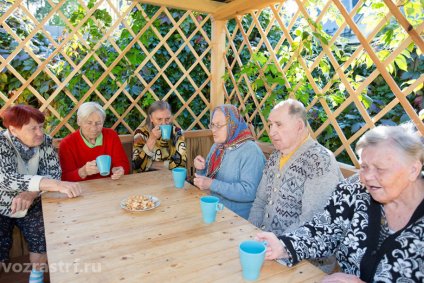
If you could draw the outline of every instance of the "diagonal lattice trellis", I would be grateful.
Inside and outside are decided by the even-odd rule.
[[[126,7],[117,7],[118,1],[107,0],[96,1],[91,4],[81,0],[77,1],[80,18],[76,21],[62,11],[66,1],[55,2],[48,0],[50,11],[41,19],[37,19],[27,8],[24,1],[16,1],[12,4],[3,4],[1,17],[2,27],[17,44],[6,56],[0,56],[0,69],[17,82],[17,87],[11,91],[7,89],[0,91],[0,102],[2,110],[12,104],[31,100],[41,109],[50,112],[48,132],[53,135],[63,136],[76,129],[75,115],[79,105],[85,101],[94,100],[103,105],[108,114],[107,126],[117,129],[120,133],[132,133],[144,120],[146,116],[145,109],[153,100],[168,100],[174,108],[176,124],[186,129],[195,128],[205,128],[209,104],[210,72],[210,16],[198,14],[191,11],[176,11],[161,7],[147,6],[132,0]],[[64,24],[64,35],[55,39],[43,28],[53,16],[59,17]],[[41,56],[34,51],[33,44],[36,38],[42,37],[49,44],[49,51]],[[28,74],[22,71],[17,63],[22,57],[22,53],[35,64],[34,71]],[[29,28],[27,34],[19,34],[13,24],[16,18],[24,19]],[[114,20],[108,23],[96,14],[107,10]],[[93,41],[93,32],[86,27],[100,31],[100,35]],[[48,91],[42,84],[46,81],[50,81]],[[67,72],[57,72],[58,68],[66,69]],[[126,68],[128,75],[122,76]],[[57,61],[63,61],[59,67]]]
[[[60,138],[76,129],[75,113],[81,103],[88,100],[98,100],[108,112],[107,125],[122,133],[130,133],[143,122],[146,116],[145,109],[152,101],[162,99],[170,102],[175,112],[176,124],[185,129],[205,129],[210,108],[223,100],[215,95],[224,95],[225,101],[237,104],[255,128],[256,137],[266,140],[268,135],[267,116],[273,103],[288,96],[297,98],[306,104],[310,115],[311,134],[334,152],[340,161],[358,164],[353,148],[359,137],[368,129],[380,123],[399,123],[410,118],[423,134],[424,127],[413,106],[419,88],[424,84],[424,74],[418,73],[411,79],[401,78],[406,72],[398,73],[393,69],[412,69],[405,65],[413,54],[421,54],[424,50],[422,13],[414,18],[405,13],[405,4],[418,1],[358,0],[353,8],[347,10],[340,0],[320,0],[254,1],[247,3],[237,0],[203,5],[203,11],[211,12],[218,21],[225,15],[258,7],[247,15],[228,21],[225,29],[226,47],[212,49],[214,44],[224,44],[219,39],[211,37],[212,16],[194,12],[147,5],[137,1],[129,1],[123,6],[117,5],[123,1],[109,0],[91,1],[77,0],[70,14],[66,1],[43,0],[47,5],[47,12],[41,17],[31,12],[24,1],[13,1],[0,4],[0,35],[4,46],[0,50],[0,105],[2,109],[14,103],[30,102],[48,113],[48,132]],[[44,27],[54,17],[59,18],[64,28],[64,34],[56,39]],[[222,91],[219,87],[221,74],[219,70],[221,57],[225,63],[226,79]],[[398,37],[386,38],[390,47],[382,45],[382,34],[391,27]],[[321,24],[332,20],[335,30],[330,34],[323,31]],[[185,9],[190,4],[170,1],[170,5]],[[364,13],[372,5],[376,13]],[[165,1],[147,1],[162,5]],[[210,64],[214,59],[216,66]]]
[[[396,74],[388,72],[400,55],[408,51],[411,44],[421,49],[424,24],[422,20],[413,27],[406,21],[401,9],[390,1],[379,1],[381,15],[378,21],[369,26],[362,23],[357,12],[370,4],[359,0],[349,13],[339,0],[317,1],[313,6],[307,1],[296,0],[273,4],[266,8],[235,19],[226,29],[227,45],[225,61],[228,79],[225,85],[226,101],[238,104],[241,110],[245,112],[246,119],[256,125],[256,134],[258,138],[267,136],[268,130],[266,121],[268,110],[266,104],[272,104],[287,96],[300,98],[307,106],[310,114],[311,135],[322,141],[329,140],[328,146],[341,161],[349,160],[355,165],[359,165],[353,149],[358,139],[366,130],[392,118],[394,109],[408,116],[423,133],[423,125],[407,96],[424,81],[423,73],[410,85],[401,89]],[[386,57],[381,56],[380,46],[375,44],[377,36],[388,23],[403,27],[403,37]],[[373,87],[377,80],[387,88],[389,100],[386,104],[371,108],[363,98],[373,99]],[[348,26],[353,33],[352,54],[342,59],[337,54],[340,50],[340,44],[346,41],[341,35]],[[330,14],[335,18],[339,17],[337,28],[333,35],[323,34],[317,23],[323,22]],[[308,46],[305,41],[299,40],[299,33],[301,29],[309,31],[308,36],[313,35],[319,46],[311,55],[308,51]],[[356,80],[358,66],[367,60],[373,65],[364,76]],[[245,66],[259,53],[265,55],[266,62],[254,61],[257,68],[253,73]],[[345,120],[357,115],[359,120],[354,131],[346,129]],[[269,67],[274,67],[282,80],[278,82],[263,78],[270,75]],[[335,88],[344,97],[336,103],[329,98]],[[297,73],[302,73],[303,81],[294,79]],[[328,68],[327,76],[323,76],[322,67]],[[365,36],[364,28],[369,30]],[[275,33],[279,34],[279,38],[275,38]]]

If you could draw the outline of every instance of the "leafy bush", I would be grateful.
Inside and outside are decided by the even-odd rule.
[[[186,12],[169,9],[172,18],[166,13],[158,13],[158,7],[147,5],[136,5],[124,20],[126,24],[122,24],[107,40],[102,40],[104,34],[108,32],[113,22],[112,17],[106,9],[95,9],[91,17],[83,22],[88,10],[75,2],[66,6],[69,23],[74,27],[81,23],[78,32],[83,38],[72,33],[71,28],[65,25],[64,35],[57,40],[58,45],[67,40],[62,49],[58,50],[41,30],[28,41],[33,57],[27,52],[22,51],[11,60],[10,64],[15,71],[5,68],[0,74],[0,91],[12,96],[23,84],[14,74],[18,73],[24,80],[28,80],[38,69],[41,62],[53,52],[57,52],[54,58],[47,63],[46,69],[35,76],[31,83],[31,88],[24,89],[17,98],[16,103],[28,103],[40,108],[44,103],[33,93],[37,92],[46,100],[57,91],[58,83],[66,81],[65,87],[59,90],[50,105],[59,115],[47,111],[47,132],[53,131],[63,118],[75,109],[76,102],[84,99],[88,101],[97,101],[102,105],[109,101],[112,108],[107,109],[107,119],[104,124],[108,127],[113,127],[120,133],[126,133],[138,127],[145,120],[145,115],[136,108],[129,109],[133,100],[137,99],[139,107],[145,111],[152,102],[158,99],[167,99],[174,111],[180,110],[196,91],[209,79],[209,75],[196,61],[195,53],[203,58],[202,62],[206,69],[210,70],[210,54],[206,36],[210,38],[210,20],[203,25],[203,33],[196,31],[197,26],[195,21],[202,22],[205,16],[193,12],[195,17],[185,17],[180,26],[183,34],[177,31],[171,32],[175,24]],[[26,38],[34,28],[34,24],[19,10],[15,10],[6,20],[7,25],[21,38]],[[209,118],[206,114],[200,118],[200,124],[192,125],[195,117],[185,108],[176,118],[182,128],[198,128],[209,123]],[[5,59],[13,53],[18,43],[5,29],[0,29],[1,54]],[[198,97],[194,97],[189,106],[196,117],[202,113],[207,105]],[[62,127],[56,134],[57,138],[65,136],[71,131],[68,127]],[[209,101],[210,86],[208,82],[202,89],[203,96]],[[13,1],[0,4],[1,14],[5,13]],[[126,113],[124,121],[128,126],[121,124],[116,125],[117,116],[121,116]],[[139,40],[119,58],[128,45],[134,41],[136,36]],[[192,79],[184,78],[181,66],[186,70],[190,70],[189,75]],[[75,116],[68,121],[72,128],[77,128]],[[149,28],[143,30],[149,19],[156,17]],[[87,8],[92,9],[97,1],[89,0]],[[39,11],[46,15],[49,11],[48,7]],[[162,42],[160,37],[166,37],[167,48]],[[96,89],[87,95],[91,88],[95,83]],[[190,42],[186,44],[183,37],[190,38]],[[105,74],[110,67],[110,76]],[[170,59],[175,54],[178,59]],[[148,85],[155,79],[154,85]],[[62,22],[55,18],[55,23]],[[78,65],[83,66],[76,71]],[[152,60],[147,58],[152,55]]]
[[[207,107],[205,101],[210,101],[210,51],[208,42],[211,34],[211,24],[208,20],[199,31],[197,23],[204,22],[205,16],[196,12],[187,17],[183,11],[171,9],[160,13],[158,7],[137,3],[107,40],[102,38],[115,23],[107,9],[95,8],[91,17],[83,23],[87,10],[80,1],[69,0],[60,9],[73,27],[80,25],[76,36],[57,14],[49,20],[53,23],[65,26],[64,35],[55,41],[64,46],[59,50],[46,34],[39,31],[27,41],[26,49],[14,54],[18,41],[4,28],[0,28],[0,55],[11,62],[0,73],[0,94],[9,99],[17,95],[16,103],[28,103],[38,107],[44,106],[46,100],[52,99],[47,110],[47,132],[56,132],[56,137],[62,137],[77,127],[75,115],[68,120],[69,125],[56,129],[57,125],[75,109],[75,104],[82,99],[110,103],[112,108],[108,108],[106,126],[115,128],[120,133],[127,133],[139,126],[145,119],[145,113],[130,106],[135,99],[139,108],[144,110],[156,99],[166,99],[178,115],[175,120],[185,129],[189,128],[198,129],[209,123],[207,112],[202,114]],[[254,26],[246,41],[239,29],[249,30],[254,20],[249,14],[241,19],[240,27],[235,20],[228,21],[227,28],[237,48],[244,45],[236,55],[230,47],[226,54],[229,65],[240,59],[241,65],[236,64],[231,71],[237,85],[231,80],[229,72],[225,76],[225,88],[230,94],[237,86],[245,103],[244,114],[249,115],[255,128],[260,130],[265,126],[259,115],[253,115],[258,111],[267,117],[274,104],[291,94],[308,106],[317,97],[301,61],[295,59],[301,57],[309,68],[332,38],[323,29],[322,25],[303,18],[295,23],[289,32],[293,42],[284,41],[276,52],[275,58],[269,54],[258,29]],[[337,111],[349,96],[344,83],[335,76],[334,64],[324,55],[311,73],[314,83],[322,89],[330,82],[331,86],[320,98],[326,101],[331,111]],[[403,89],[414,83],[424,72],[423,56],[413,44],[401,52],[388,67],[398,86]],[[369,116],[374,117],[396,97],[382,77],[378,76],[357,95]],[[392,20],[386,22],[371,44],[380,60],[384,62],[408,35],[398,23]],[[368,54],[364,52],[344,70],[350,88],[357,89],[361,84],[376,68]],[[348,139],[364,126],[365,121],[355,104],[351,103],[343,109],[337,119],[338,125]],[[366,0],[364,6],[358,12],[359,24],[371,27],[385,17],[387,9],[383,2]],[[18,9],[7,17],[5,22],[19,39],[24,39],[34,30],[34,23]],[[359,45],[350,43],[343,37],[339,37],[335,43],[329,46],[337,63],[341,65],[351,58]],[[415,27],[422,23],[422,2],[417,0],[403,2],[403,10],[408,21]],[[317,139],[331,150],[337,150],[342,144],[333,126],[329,125]],[[313,130],[317,130],[328,118],[321,104],[317,102],[309,111],[309,121]],[[385,124],[398,124],[409,119],[399,104],[377,122]],[[283,33],[279,25],[273,23],[267,34],[268,43],[273,49],[278,45]],[[423,108],[422,82],[407,98],[417,111]],[[261,26],[265,27],[272,22],[273,12],[266,8],[258,16]],[[344,19],[333,6],[324,17],[340,25]],[[37,11],[37,20],[41,21],[52,10],[49,3]],[[319,10],[321,0],[309,0],[306,8],[310,11]],[[0,14],[7,12],[14,0],[0,2]],[[337,158],[341,161],[350,163],[350,159],[344,150]],[[40,72],[39,67],[54,51],[54,56]],[[291,16],[283,13],[281,20],[287,27]],[[34,75],[29,86],[22,89],[22,79],[27,80]],[[235,94],[230,102],[240,106],[239,98]],[[90,0],[86,6],[91,9],[95,6],[96,1]],[[117,123],[117,118],[125,114],[124,123]],[[260,138],[265,141],[270,141],[265,132]],[[264,103],[258,110],[254,100]],[[202,85],[201,95],[193,96]],[[196,124],[194,116],[203,115]],[[196,57],[201,57],[202,64],[198,64]],[[186,77],[184,70],[188,71],[191,78]],[[246,44],[254,49],[253,55]],[[252,87],[255,96],[249,95]],[[94,84],[96,89],[88,94]],[[286,68],[284,76],[280,70]],[[162,43],[164,37],[168,46]],[[0,100],[0,107],[6,103]],[[136,40],[136,44],[126,48]],[[177,24],[181,31],[175,30]]]
[[[335,65],[327,55],[319,57],[323,50],[323,46],[328,46],[339,66],[350,60],[353,54],[360,47],[359,43],[353,43],[343,36],[337,37],[334,43],[329,45],[332,36],[326,33],[320,23],[316,23],[300,16],[286,35],[277,22],[271,27],[267,27],[274,15],[265,9],[259,16],[261,28],[270,30],[267,37],[270,46],[274,48],[282,37],[286,38],[290,37],[292,41],[284,40],[274,55],[270,53],[269,46],[263,43],[259,30],[252,26],[252,15],[243,16],[241,27],[233,20],[229,22],[230,36],[235,38],[234,44],[237,49],[244,44],[252,46],[253,53],[247,48],[241,49],[239,55],[242,66],[237,65],[225,75],[227,93],[232,94],[236,87],[244,102],[242,104],[234,94],[232,103],[245,105],[245,114],[252,118],[252,122],[257,130],[265,127],[259,115],[255,115],[258,107],[251,97],[255,96],[259,102],[266,98],[259,111],[265,118],[276,103],[292,95],[308,106],[315,98],[324,99],[332,112],[337,111],[350,95],[345,87],[349,87],[356,91],[362,84],[376,69],[374,63],[366,52],[363,52],[343,69],[347,82],[343,82],[336,74]],[[411,43],[386,67],[398,86],[403,89],[411,85],[423,74],[424,64],[424,55]],[[369,116],[374,117],[396,98],[392,91],[380,74],[366,87],[358,93],[358,99]],[[409,36],[400,24],[393,19],[386,23],[371,43],[380,60],[384,61]],[[338,125],[348,140],[366,124],[355,103],[349,103],[336,118]],[[373,28],[380,20],[384,19],[388,11],[384,3],[380,1],[366,1],[358,13],[358,23]],[[416,0],[403,3],[403,9],[408,20],[416,27],[423,22],[422,13],[423,3]],[[317,138],[319,142],[335,152],[343,144],[331,123]],[[410,120],[400,104],[378,119],[377,124],[395,125]],[[309,111],[309,122],[314,132],[329,119],[319,99]],[[407,98],[418,113],[423,107],[423,84],[421,83]],[[307,3],[307,8],[310,14],[319,14],[322,1],[314,0]],[[341,14],[331,10],[324,16],[340,25],[343,21]],[[311,84],[311,79],[322,90],[329,82],[332,86],[321,95],[316,94]],[[292,20],[293,15],[284,10],[280,14],[282,22],[287,26]],[[345,150],[337,156],[339,162],[352,163]],[[311,71],[311,78],[305,71],[305,66],[309,67],[318,59],[318,65]],[[241,28],[251,31],[246,41],[240,32]],[[236,57],[230,50],[228,56],[230,66]],[[264,141],[270,141],[266,133],[259,137]]]

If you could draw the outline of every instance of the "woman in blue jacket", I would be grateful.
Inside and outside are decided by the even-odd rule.
[[[194,165],[197,170],[196,176],[193,183],[202,190],[210,190],[211,195],[217,196],[225,206],[247,220],[253,202],[255,198],[258,185],[261,179],[265,162],[265,158],[261,150],[255,142],[250,130],[236,107],[232,105],[226,104],[217,107],[213,110],[211,122],[209,126],[213,133],[214,143],[206,159],[199,155],[194,160]]]

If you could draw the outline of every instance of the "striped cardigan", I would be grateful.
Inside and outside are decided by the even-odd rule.
[[[48,177],[48,178],[60,180],[61,174],[61,170],[57,154],[52,144],[52,138],[46,135],[45,135],[43,143],[39,146],[39,152],[40,158],[37,176],[18,174],[18,156],[16,151],[8,139],[4,135],[5,131],[0,132],[0,133],[0,214],[6,216],[10,216],[11,212],[11,206],[13,198],[17,196],[19,193],[30,190],[33,191],[39,190],[38,186],[42,176]],[[38,182],[34,182],[34,180],[38,180]]]

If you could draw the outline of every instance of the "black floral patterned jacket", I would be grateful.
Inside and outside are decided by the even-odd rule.
[[[280,237],[290,256],[288,260],[289,265],[294,264],[304,259],[322,257],[335,253],[340,266],[345,273],[356,275],[366,282],[424,282],[424,201],[419,205],[406,226],[402,229],[392,234],[384,233],[384,229],[388,229],[387,224],[381,219],[385,219],[382,205],[373,200],[370,195],[359,181],[358,175],[341,182],[330,199],[323,213],[314,216],[313,220],[293,232]],[[384,234],[388,237],[380,237]]]

